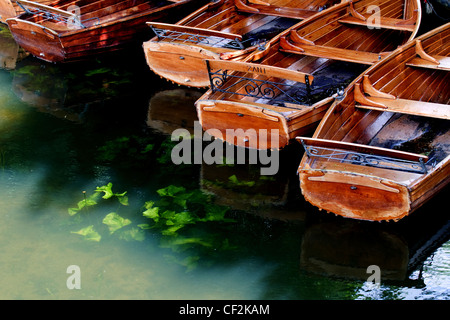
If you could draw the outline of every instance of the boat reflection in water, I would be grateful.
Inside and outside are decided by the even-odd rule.
[[[134,78],[139,77],[139,73],[134,70],[135,65],[122,66],[114,64],[112,60],[105,59],[82,64],[68,66],[44,63],[30,56],[26,59],[20,61],[12,72],[13,77],[12,90],[21,101],[36,108],[41,112],[52,114],[55,117],[75,122],[83,122],[85,114],[91,107],[111,103],[119,103],[119,99],[126,101],[141,87],[135,85]]]
[[[366,280],[371,276],[372,272],[368,272],[368,267],[372,265],[379,266],[381,273],[380,281],[381,285],[388,283],[393,284],[401,283],[406,286],[423,287],[424,281],[421,276],[424,262],[437,248],[450,239],[450,221],[447,214],[442,211],[444,198],[441,197],[419,209],[417,215],[396,223],[373,223],[331,216],[317,218],[317,214],[310,214],[302,239],[300,261],[300,269],[305,272],[335,277]]]
[[[194,123],[198,120],[194,104],[197,99],[202,95],[201,91],[195,89],[185,88],[178,88],[176,89],[172,89],[162,90],[158,92],[150,99],[147,120],[147,125],[152,128],[163,134],[171,135],[174,130],[181,128],[187,129],[192,134],[194,134]]]

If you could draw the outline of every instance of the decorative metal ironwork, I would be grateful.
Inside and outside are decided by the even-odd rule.
[[[419,161],[413,161],[389,157],[357,152],[324,147],[308,146],[302,140],[302,144],[308,157],[324,158],[328,160],[333,160],[345,163],[349,163],[358,165],[374,167],[385,169],[416,173],[424,174],[427,173],[426,165],[421,158]]]
[[[231,74],[226,70],[212,70],[207,62],[208,71],[210,80],[211,90],[214,92],[221,92],[250,97],[270,100],[274,104],[284,106],[284,103],[302,104],[306,101],[311,93],[311,89],[306,75],[306,84],[287,80],[278,82],[265,79],[259,79],[242,76],[236,73]]]
[[[58,22],[62,22],[76,27],[85,28],[85,27],[81,22],[79,18],[79,16],[75,15],[68,16],[64,16],[55,12],[51,12],[41,8],[34,7],[30,7],[20,2],[16,2],[26,13],[34,15],[37,14],[42,16],[46,19],[53,20]]]
[[[233,49],[241,50],[245,48],[249,41],[241,41],[238,39],[232,39],[215,36],[206,36],[193,33],[177,31],[169,30],[158,28],[151,26],[151,28],[159,40],[169,40],[181,42],[186,42],[198,44],[204,44],[213,47],[217,47]]]

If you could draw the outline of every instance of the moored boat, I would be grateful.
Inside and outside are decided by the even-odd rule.
[[[318,208],[346,217],[369,221],[399,220],[413,212],[448,184],[450,180],[450,85],[450,22],[409,42],[369,69],[356,79],[347,89],[342,99],[336,101],[328,111],[312,138],[297,137],[306,150],[298,169],[301,189],[305,199]]]
[[[143,44],[148,66],[157,74],[177,84],[195,87],[209,87],[208,75],[204,66],[204,60],[208,59],[223,60],[243,60],[253,51],[265,48],[266,43],[275,36],[304,19],[308,18],[327,7],[339,2],[338,0],[312,0],[308,1],[294,0],[277,1],[273,0],[220,0],[210,3],[181,20],[175,24],[168,24],[151,22],[149,25],[157,35]]]
[[[229,143],[251,148],[266,149],[281,149],[291,142],[296,136],[311,134],[315,129],[333,102],[332,95],[347,85],[370,65],[375,63],[399,46],[414,38],[420,23],[420,3],[416,0],[393,0],[382,2],[371,0],[362,0],[357,2],[347,2],[336,5],[319,13],[287,30],[271,41],[266,50],[254,52],[243,62],[212,60],[207,60],[207,68],[209,75],[211,88],[196,103],[199,120],[204,130],[214,129],[216,138],[223,139]],[[377,21],[377,29],[368,23],[367,9],[378,2],[380,15]],[[225,132],[231,129],[235,129],[231,136]]]
[[[51,6],[43,5],[37,2],[22,0],[15,0],[26,12],[15,18],[7,19],[8,25],[17,43],[36,57],[49,62],[65,62],[85,59],[95,55],[121,49],[133,43],[141,43],[148,33],[146,22],[153,20],[178,21],[186,11],[195,10],[201,4],[196,0],[131,0],[118,1],[106,0],[97,0],[93,1],[81,0],[76,1],[68,0],[61,0],[51,3]]]

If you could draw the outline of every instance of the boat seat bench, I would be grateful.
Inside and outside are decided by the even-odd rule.
[[[354,107],[367,109],[400,113],[441,119],[450,120],[450,107],[448,104],[444,104],[431,102],[402,99],[388,93],[381,92],[373,87],[367,75],[363,75],[362,84],[356,82],[354,89],[354,98],[356,103]]]
[[[422,58],[418,57],[414,58],[406,64],[407,66],[425,68],[440,70],[450,71],[450,57],[432,55],[431,57],[438,61],[438,64],[434,63]]]
[[[247,5],[241,0],[235,0],[235,4],[237,9],[242,12],[253,13],[257,13],[282,17],[300,19],[306,19],[312,16],[319,11],[314,10],[310,10],[302,9],[287,7],[283,7],[271,5],[262,1],[249,0]]]
[[[365,21],[351,16],[347,16],[338,20],[338,22],[347,24],[364,26],[376,28],[388,29],[402,31],[406,31],[413,32],[415,28],[415,24],[403,24],[407,20],[391,18],[383,17],[379,17],[380,20],[378,22],[371,24],[366,20]],[[365,15],[363,17],[369,18],[369,16]]]
[[[429,102],[418,101],[403,99],[393,99],[374,97],[370,97],[371,101],[384,105],[384,107],[371,106],[365,105],[357,105],[358,108],[368,109],[400,113],[428,117],[450,120],[450,106],[446,104],[442,104]]]
[[[317,45],[313,44],[299,43],[293,43],[286,39],[286,37],[280,37],[280,51],[284,52],[291,53],[306,55],[310,56],[330,59],[356,63],[363,64],[371,65],[375,63],[381,59],[381,55],[376,53],[361,51],[339,48]]]

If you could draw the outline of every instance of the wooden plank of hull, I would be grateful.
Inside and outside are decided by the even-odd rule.
[[[7,20],[13,35],[18,43],[29,52],[39,58],[51,62],[66,62],[84,59],[99,54],[122,49],[133,43],[141,43],[148,34],[148,28],[145,23],[154,19],[179,19],[182,15],[182,9],[195,8],[200,1],[183,0],[176,3],[170,3],[162,7],[157,7],[139,12],[136,7],[128,9],[129,15],[116,11],[114,18],[99,24],[94,24],[85,28],[72,29],[61,23],[52,23],[47,21],[36,23],[25,20],[22,16]],[[91,10],[97,9],[102,10],[111,8],[103,8],[95,3],[88,5]],[[45,35],[50,34],[51,41],[47,41]]]

